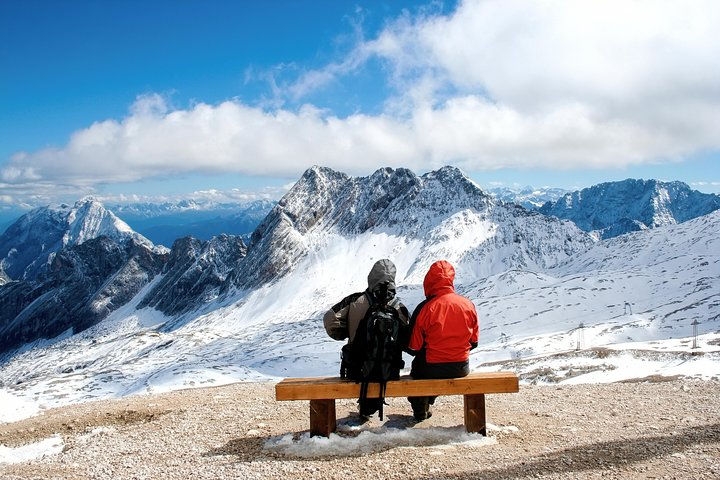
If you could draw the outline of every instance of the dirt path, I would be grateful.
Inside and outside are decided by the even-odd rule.
[[[308,402],[275,402],[273,384],[244,384],[93,403],[50,410],[43,416],[0,426],[0,444],[10,447],[30,444],[59,433],[65,445],[63,453],[16,465],[0,464],[0,478],[157,479],[216,478],[419,479],[619,478],[720,479],[720,381],[663,380],[650,382],[571,386],[522,386],[519,394],[489,395],[487,401],[488,421],[503,428],[491,431],[489,441],[395,447],[382,445],[388,430],[377,433],[369,442],[377,451],[362,455],[300,458],[279,449],[269,449],[268,444],[310,442],[301,438],[308,427]],[[462,422],[462,397],[439,397],[431,419],[416,425],[411,421],[409,405],[404,399],[390,399],[385,421],[409,429],[428,429],[424,433],[456,435]],[[338,400],[338,417],[354,418],[355,402]],[[375,417],[366,428],[376,432],[383,424]],[[334,443],[352,442],[352,434]]]

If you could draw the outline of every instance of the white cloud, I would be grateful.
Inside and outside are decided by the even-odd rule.
[[[386,80],[397,89],[397,96],[387,99],[386,114],[337,116],[316,106],[268,110],[232,100],[215,105],[198,103],[187,108],[171,108],[159,94],[140,97],[123,120],[105,120],[75,133],[64,147],[16,154],[0,173],[0,180],[14,185],[50,182],[86,186],[192,172],[295,176],[314,163],[353,173],[367,173],[380,166],[404,166],[422,171],[451,163],[470,170],[505,168],[618,168],[661,161],[678,161],[697,152],[720,150],[720,62],[720,3],[708,0],[683,2],[614,0],[598,1],[571,0],[554,2],[466,0],[450,16],[406,14],[391,23],[375,39],[365,40],[358,34],[358,44],[350,54],[320,70],[307,72],[284,91],[288,98],[299,98],[358,71],[371,58],[382,58],[391,73]]]
[[[121,121],[110,120],[96,123],[86,129],[76,132],[63,149],[48,149],[33,153],[16,155],[2,173],[6,182],[35,181],[39,178],[57,179],[82,185],[109,182],[129,182],[156,175],[168,175],[190,172],[233,172],[257,175],[293,175],[313,164],[329,165],[354,171],[361,165],[366,168],[409,161],[416,152],[410,130],[401,122],[388,118],[357,115],[342,119],[325,115],[316,108],[306,107],[294,112],[284,110],[269,112],[234,101],[227,101],[218,105],[198,104],[186,110],[165,111],[160,108],[149,109],[132,107],[133,113]],[[138,103],[146,103],[143,97]]]
[[[404,19],[389,27],[375,43],[376,52],[394,66],[397,83],[413,93],[419,70],[426,85],[428,75],[436,80],[437,89],[426,93],[425,104],[435,106],[441,87],[476,100],[457,109],[458,97],[430,112],[437,120],[472,121],[476,128],[457,130],[464,139],[470,129],[474,141],[480,140],[488,155],[478,160],[474,153],[465,151],[475,168],[492,168],[496,162],[513,167],[516,158],[537,167],[567,167],[568,157],[600,167],[611,167],[655,161],[660,157],[675,157],[720,147],[716,131],[720,115],[720,5],[711,1],[672,2],[614,0],[598,2],[573,0],[552,2],[467,0],[449,17],[426,17],[414,23]],[[503,138],[511,141],[500,151],[494,149]],[[414,101],[412,114],[417,115],[418,101]]]

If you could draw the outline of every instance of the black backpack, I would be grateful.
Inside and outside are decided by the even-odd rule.
[[[401,322],[398,310],[400,303],[398,299],[393,297],[389,301],[385,299],[378,302],[371,298],[371,304],[364,318],[359,324],[353,343],[343,348],[343,357],[341,365],[341,377],[351,379],[361,383],[360,400],[361,404],[366,400],[369,383],[380,383],[380,399],[379,416],[382,421],[385,390],[387,381],[399,379],[400,370],[404,367],[401,342],[407,327]]]

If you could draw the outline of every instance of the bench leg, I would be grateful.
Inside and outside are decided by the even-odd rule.
[[[479,433],[484,436],[487,436],[485,409],[485,394],[474,394],[472,395],[464,395],[464,421],[467,433]]]
[[[334,432],[336,428],[336,418],[335,399],[329,399],[327,400],[310,400],[310,432],[311,436],[323,436],[328,437],[330,433]]]

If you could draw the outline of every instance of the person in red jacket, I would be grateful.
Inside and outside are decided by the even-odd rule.
[[[412,331],[408,349],[415,353],[410,374],[414,378],[454,378],[466,376],[469,372],[469,351],[477,346],[479,330],[477,313],[474,304],[468,299],[456,293],[454,287],[455,269],[449,262],[442,260],[432,264],[424,279],[424,290],[426,299],[416,307],[411,319]],[[415,419],[421,421],[431,416],[430,405],[434,403],[435,397],[409,397]]]

